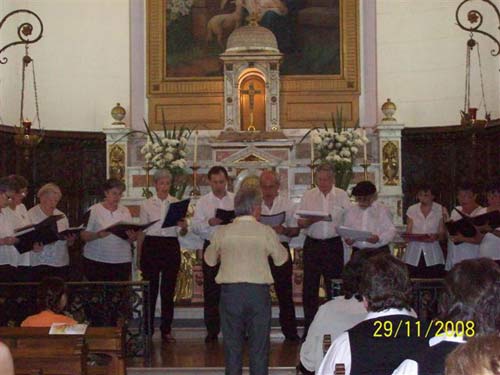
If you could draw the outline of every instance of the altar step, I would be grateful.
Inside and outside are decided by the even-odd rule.
[[[224,374],[224,368],[222,367],[201,368],[197,367],[187,368],[171,368],[167,367],[161,368],[135,368],[129,367],[127,370],[127,375],[199,375],[197,374],[206,375],[219,375]],[[293,367],[269,367],[269,375],[295,375],[297,370]],[[243,369],[244,375],[250,374],[248,366]]]

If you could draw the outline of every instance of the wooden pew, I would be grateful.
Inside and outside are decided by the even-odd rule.
[[[82,336],[54,336],[22,335],[8,334],[0,333],[1,340],[10,348],[13,357],[15,370],[15,375],[87,375],[87,349]]]
[[[52,335],[48,335],[49,328],[32,328],[10,327],[0,327],[0,338],[3,340],[8,337],[26,340],[36,340],[40,339],[49,340],[47,346],[57,345],[53,340],[63,337],[76,337],[83,341],[88,349],[88,354],[102,354],[110,358],[110,360],[107,366],[87,366],[87,373],[90,375],[125,375],[125,330],[121,327],[88,327],[84,336]],[[86,363],[87,357],[85,357],[85,365]]]

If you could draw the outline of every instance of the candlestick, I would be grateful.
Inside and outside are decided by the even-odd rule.
[[[196,130],[195,133],[194,149],[193,164],[194,165],[198,164],[197,163],[198,155],[198,130]]]
[[[363,159],[366,163],[367,159],[367,143],[364,143],[363,146]],[[366,138],[366,129],[364,128],[362,128],[362,133],[363,139]]]
[[[194,165],[190,168],[193,170],[193,187],[191,192],[190,195],[193,198],[197,198],[200,196],[200,192],[199,188],[197,184],[197,171],[199,168],[199,166]]]
[[[315,163],[314,162],[314,143],[312,133],[311,131],[310,136],[310,143],[311,151],[310,149],[311,154],[310,158],[311,160],[311,164]]]

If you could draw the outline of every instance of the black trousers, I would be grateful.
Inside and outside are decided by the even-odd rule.
[[[293,265],[288,243],[281,243],[288,250],[289,258],[282,266],[275,266],[274,262],[270,256],[269,259],[269,263],[274,282],[274,286],[277,296],[280,310],[279,317],[280,324],[283,334],[287,337],[289,337],[297,335],[297,325],[294,305],[293,300],[292,277],[293,275]]]
[[[319,288],[321,275],[324,277],[327,298],[331,299],[332,294],[331,287],[331,279],[336,278],[340,278],[344,264],[343,245],[340,237],[336,237],[323,240],[314,239],[308,236],[305,241],[303,252],[304,280],[303,283],[303,299],[305,334],[306,336],[309,327],[313,320],[319,306]]]
[[[352,248],[353,252],[352,254],[356,254],[355,253],[359,256],[371,257],[374,256],[384,253],[385,254],[390,254],[390,249],[388,245],[385,245],[378,248],[360,248],[354,247]]]
[[[443,278],[445,274],[444,265],[440,264],[432,266],[427,266],[425,262],[424,254],[421,254],[418,265],[416,267],[411,265],[407,265],[409,272],[411,278]]]
[[[131,277],[131,262],[113,264],[115,263],[107,263],[95,261],[91,260],[87,258],[84,258],[84,274],[88,281],[130,281]]]
[[[31,281],[37,282],[41,281],[45,278],[50,277],[58,277],[66,281],[67,281],[69,277],[70,267],[68,266],[56,267],[44,265],[37,266],[31,267]]]
[[[177,276],[180,268],[181,260],[180,246],[177,237],[166,237],[146,236],[143,245],[140,263],[143,279],[149,281],[150,285],[150,299],[149,299],[152,334],[154,330],[154,322],[156,302],[159,290],[161,298],[161,324],[160,328],[162,333],[167,334],[171,332],[171,325],[173,320],[174,308],[174,299]]]
[[[220,285],[214,281],[219,269],[219,264],[213,267],[209,266],[204,259],[204,255],[207,247],[209,246],[210,242],[205,240],[203,250],[203,262],[202,266],[203,274],[204,309],[204,320],[208,335],[216,336],[220,331],[219,301],[220,299]]]

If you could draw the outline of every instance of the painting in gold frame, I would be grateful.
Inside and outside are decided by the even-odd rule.
[[[339,108],[352,123],[358,118],[359,78],[359,18],[358,0],[306,0],[306,6],[298,12],[301,29],[299,35],[312,35],[315,27],[321,29],[328,20],[318,19],[318,25],[313,25],[314,19],[311,12],[317,8],[330,7],[333,13],[337,12],[339,22],[337,35],[339,43],[331,42],[332,53],[338,52],[338,62],[333,64],[329,69],[312,68],[311,74],[286,74],[286,60],[282,64],[281,89],[280,101],[281,109],[280,128],[303,128],[324,122]],[[169,54],[168,45],[170,24],[167,16],[168,0],[147,0],[147,47],[148,87],[150,123],[157,127],[160,123],[163,111],[169,124],[202,125],[210,129],[223,129],[223,88],[222,63],[213,59],[210,64],[199,63],[212,66],[209,72],[198,70],[192,66],[183,70],[169,71]],[[200,14],[200,7],[210,8],[211,0],[193,0],[191,19],[196,19],[198,24],[208,23],[214,17],[212,13]],[[205,38],[202,33],[206,28],[198,27],[196,32],[199,38]],[[300,48],[291,53],[301,55]],[[300,69],[290,70],[301,73]]]

